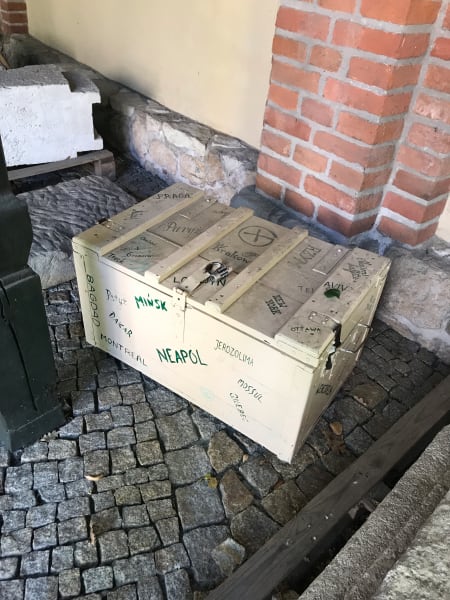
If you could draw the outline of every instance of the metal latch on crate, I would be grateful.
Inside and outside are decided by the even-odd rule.
[[[175,293],[191,294],[204,283],[217,283],[226,279],[232,271],[232,267],[225,264],[218,260],[208,262],[202,269],[198,269],[193,273],[182,283],[175,289]]]

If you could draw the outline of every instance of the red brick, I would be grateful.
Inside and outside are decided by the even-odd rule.
[[[289,156],[291,148],[291,141],[286,138],[266,130],[264,130],[262,136],[261,142],[261,146],[265,146],[269,148],[278,154],[284,156]]]
[[[417,100],[414,110],[416,113],[424,117],[438,121],[441,121],[447,124],[450,124],[450,101],[425,94],[421,94]]]
[[[398,188],[425,200],[432,200],[448,192],[450,188],[450,178],[448,177],[441,179],[431,179],[427,178],[422,175],[417,175],[401,169],[395,174],[394,185]]]
[[[443,67],[435,65],[430,65],[427,72],[425,80],[425,87],[426,87],[449,94],[450,94],[450,69]]]
[[[1,10],[1,18],[4,23],[9,23],[10,25],[17,24],[25,24],[28,22],[27,13],[25,12],[10,12]]]
[[[272,68],[271,80],[315,93],[317,93],[319,84],[320,77],[319,73],[306,70],[289,64],[274,60]]]
[[[406,112],[409,106],[412,94],[408,92],[394,94],[377,94],[371,91],[360,88],[348,83],[334,79],[328,79],[325,85],[324,92],[324,97],[328,99],[358,110],[362,110],[380,116],[391,116]]]
[[[291,115],[286,114],[272,107],[268,106],[265,112],[265,123],[274,128],[280,131],[306,141],[310,139],[311,127],[303,120],[301,120]]]
[[[359,195],[354,196],[347,194],[327,183],[309,174],[305,179],[304,186],[305,191],[327,203],[332,205],[350,214],[357,214],[374,208],[380,204],[382,194],[368,194],[363,196]]]
[[[390,121],[375,123],[366,120],[354,114],[346,112],[340,112],[337,130],[344,134],[369,144],[381,143],[385,142],[398,140],[403,129],[404,123],[404,119],[402,118]]]
[[[327,151],[348,161],[360,164],[368,168],[385,165],[392,160],[394,149],[394,145],[378,147],[364,144],[357,144],[343,139],[335,134],[322,131],[318,131],[314,138],[314,143],[317,147]]]
[[[422,243],[434,235],[438,225],[438,223],[432,224],[422,229],[414,229],[407,226],[386,216],[382,216],[377,228],[381,233],[410,246],[415,246]]]
[[[446,202],[446,198],[431,205],[423,205],[411,199],[402,196],[391,191],[388,191],[382,203],[384,207],[404,217],[417,223],[423,223],[435,218],[441,214],[444,208]]]
[[[383,114],[385,116],[391,116],[400,115],[409,112],[412,96],[412,92],[403,92],[399,93],[386,94]]]
[[[280,199],[282,190],[282,186],[276,182],[264,176],[257,172],[256,179],[256,189],[261,191],[270,196],[276,199]]]
[[[381,30],[364,27],[356,23],[341,20],[336,22],[333,34],[333,43],[342,46],[350,47],[380,55],[396,58],[409,58],[422,56],[427,50],[429,38],[429,34],[409,34],[385,32]]]
[[[306,56],[307,45],[304,43],[290,38],[286,38],[279,35],[275,35],[273,42],[272,50],[274,55],[281,55],[297,61],[302,62],[305,60]]]
[[[28,33],[28,26],[25,22],[25,24],[10,24],[4,21],[0,22],[1,30],[3,33],[9,35],[9,34],[18,33]]]
[[[443,24],[443,28],[449,30],[450,30],[450,4],[447,9]]]
[[[353,13],[355,9],[356,4],[356,0],[318,0],[318,5],[323,8],[335,11],[339,11],[344,12]]]
[[[285,204],[291,208],[309,217],[313,217],[315,207],[313,202],[307,198],[289,189],[286,189],[285,196]]]
[[[313,12],[307,12],[287,7],[282,6],[278,12],[276,23],[276,27],[285,30],[301,34],[314,39],[319,39],[323,41],[327,39],[330,22],[330,18]]]
[[[276,84],[272,83],[270,86],[269,91],[268,100],[287,110],[296,110],[299,96],[297,92],[294,91]]]
[[[320,206],[318,212],[317,220],[327,227],[335,231],[338,231],[347,237],[350,237],[371,229],[376,219],[376,215],[356,220],[350,220],[323,206]]]
[[[391,168],[390,167],[368,172],[351,168],[339,162],[335,161],[332,164],[330,171],[330,177],[345,186],[358,191],[362,191],[379,187],[386,184],[389,179],[391,172]]]
[[[383,63],[358,57],[351,58],[348,74],[348,77],[355,80],[387,90],[403,87],[409,85],[416,85],[420,71],[420,65],[404,65],[396,66]]]
[[[398,151],[397,158],[399,162],[407,167],[430,177],[438,177],[447,173],[450,172],[450,159],[441,159],[431,155],[421,150],[413,148],[405,144],[403,144]]]
[[[334,72],[338,70],[341,64],[342,58],[342,53],[326,46],[315,45],[312,49],[309,63],[324,70]]]
[[[297,145],[294,152],[293,160],[313,171],[318,172],[324,172],[326,168],[329,159],[325,156],[308,148],[306,148]]]
[[[450,60],[450,38],[441,37],[436,39],[434,46],[431,53],[432,56],[445,60]]]
[[[360,11],[362,16],[385,22],[408,25],[417,25],[434,23],[438,14],[441,4],[439,0],[395,0],[378,2],[373,0],[362,0]]]
[[[301,109],[301,115],[315,122],[326,126],[330,126],[332,122],[334,113],[333,109],[329,105],[310,98],[304,98],[302,102]]]
[[[24,2],[13,1],[7,0],[0,0],[0,8],[4,10],[11,11],[26,11],[26,3]]]
[[[431,127],[418,123],[414,123],[409,131],[408,142],[409,142],[425,150],[430,150],[437,153],[446,154],[450,152],[450,136],[448,133],[440,131],[437,127]]]
[[[258,164],[259,169],[264,171],[267,173],[276,177],[280,180],[293,186],[298,187],[300,180],[301,172],[295,168],[275,158],[269,156],[261,152]]]

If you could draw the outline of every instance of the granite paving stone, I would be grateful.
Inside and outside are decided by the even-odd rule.
[[[156,570],[154,556],[154,552],[150,553],[146,553],[138,554],[126,559],[120,559],[113,562],[114,577],[116,586],[121,586],[131,582],[137,582],[143,575],[152,576],[156,574]]]
[[[215,471],[220,473],[229,467],[234,465],[238,465],[242,459],[243,455],[242,449],[229,437],[225,431],[219,431],[212,436],[208,448],[208,454],[211,464]]]
[[[30,528],[23,528],[6,534],[2,534],[1,539],[1,557],[18,556],[27,553],[31,551],[32,529]]]
[[[58,573],[61,571],[72,568],[74,564],[74,550],[73,546],[66,545],[68,546],[59,546],[52,549],[51,558],[51,573]]]
[[[90,593],[113,588],[113,574],[112,567],[108,566],[102,566],[100,567],[95,567],[87,570],[82,573],[82,577],[84,584],[85,592],[89,594]]]
[[[107,593],[107,600],[137,600],[137,590],[135,584],[128,584],[112,591]]]
[[[123,474],[117,474],[106,477],[101,477],[96,483],[98,492],[102,492],[121,488],[124,484],[124,478]]]
[[[158,578],[154,576],[153,577],[145,576],[138,580],[137,585],[138,596],[139,600],[164,600],[164,596]]]
[[[147,467],[147,471],[148,481],[152,481],[168,479],[169,476],[168,471],[166,464],[161,463]]]
[[[156,418],[156,425],[163,444],[166,451],[175,450],[186,447],[198,440],[198,434],[190,416],[186,410],[182,410],[173,415],[163,416]]]
[[[77,498],[80,496],[89,496],[92,494],[94,483],[86,479],[82,479],[64,484],[67,499]]]
[[[182,569],[166,573],[164,580],[167,600],[180,600],[182,599],[189,600],[193,597],[190,584],[189,576],[186,570]]]
[[[146,392],[146,396],[155,415],[158,417],[166,415],[171,415],[188,407],[187,401],[171,391],[161,386]]]
[[[136,437],[137,442],[143,442],[157,439],[157,434],[156,427],[154,421],[145,421],[140,423],[137,423],[135,427]]]
[[[10,557],[6,558],[0,558],[0,580],[5,580],[14,578],[18,570],[19,561],[17,557]]]
[[[283,480],[287,480],[294,479],[310,465],[315,463],[318,458],[316,451],[308,444],[304,444],[299,450],[290,463],[282,461],[274,455],[271,458],[271,464]]]
[[[38,441],[33,444],[25,448],[24,449],[21,456],[21,463],[45,461],[47,458],[48,450],[48,446],[47,442]]]
[[[200,446],[197,445],[190,448],[165,453],[164,459],[169,471],[169,477],[173,484],[181,485],[193,482],[204,476],[211,471],[211,465],[205,450]]]
[[[229,577],[233,572],[243,561],[246,554],[245,548],[239,544],[232,538],[228,538],[212,550],[212,558],[219,567],[221,573],[227,577]]]
[[[177,515],[173,505],[171,497],[166,499],[161,499],[147,502],[146,504],[149,515],[152,522],[156,522],[162,519],[165,519]]]
[[[163,546],[167,546],[179,542],[180,536],[180,527],[178,517],[174,517],[170,518],[162,519],[156,522],[156,527]]]
[[[147,526],[129,530],[128,535],[128,541],[130,553],[132,555],[153,551],[161,545],[157,534],[155,530],[152,526]]]
[[[133,412],[130,406],[122,405],[112,407],[110,412],[114,428],[115,427],[128,426],[132,426],[134,421]]]
[[[24,600],[35,600],[39,599],[46,600],[57,600],[58,594],[58,578],[54,576],[46,576],[48,577],[27,578],[25,584],[25,593]]]
[[[57,537],[57,525],[54,523],[52,523],[39,528],[33,530],[33,549],[36,550],[50,548],[58,544]]]
[[[161,481],[153,481],[139,485],[140,489],[143,500],[146,502],[160,498],[164,498],[172,496],[172,486],[170,480],[163,480]]]
[[[112,419],[111,412],[105,410],[105,412],[90,414],[86,414],[84,417],[85,424],[87,433],[90,433],[94,431],[105,431],[109,430],[112,426]]]
[[[4,446],[0,446],[0,467],[8,467],[10,463],[10,453]]]
[[[111,387],[99,388],[97,391],[98,407],[100,411],[108,410],[115,406],[122,404],[122,397],[120,391],[118,387],[114,386],[115,387]]]
[[[183,537],[183,542],[191,562],[192,573],[195,581],[199,586],[206,586],[210,587],[218,585],[224,578],[222,573],[219,567],[212,557],[212,551],[230,536],[228,527],[220,525],[214,525],[214,526],[198,528],[184,534]]]
[[[21,561],[20,575],[23,577],[37,575],[47,575],[49,570],[50,550],[42,550],[40,551],[34,551],[24,555]]]
[[[261,503],[264,509],[271,518],[283,526],[292,519],[307,502],[307,498],[300,490],[293,480],[289,480],[263,498]]]
[[[132,427],[118,427],[115,429],[113,429],[107,432],[107,444],[108,448],[116,448],[124,446],[127,446],[136,442],[134,430]]]
[[[372,445],[374,440],[372,438],[363,428],[358,426],[347,436],[345,442],[346,446],[354,455],[358,456],[362,454]]]
[[[99,388],[112,387],[116,386],[117,384],[117,374],[114,370],[114,372],[100,372],[98,375],[97,379]]]
[[[87,530],[86,521],[85,517],[75,517],[59,523],[58,526],[58,536],[59,544],[73,543],[80,540],[87,538]]]
[[[111,467],[112,474],[126,472],[130,469],[134,469],[136,465],[136,459],[135,455],[133,451],[130,446],[124,446],[126,447],[115,448],[111,450],[110,449]]]
[[[249,506],[253,501],[253,495],[245,484],[240,479],[234,470],[228,470],[221,479],[220,484],[220,489],[223,503],[226,515],[230,517],[240,512]]]
[[[54,484],[48,484],[39,486],[37,490],[38,495],[41,501],[47,503],[59,502],[66,499],[66,495],[65,488],[64,484],[58,483]]]
[[[165,574],[171,571],[177,570],[181,568],[186,568],[190,566],[190,561],[185,548],[182,543],[176,543],[155,552],[155,563],[156,569],[159,574]]]
[[[60,438],[77,439],[83,432],[83,416],[78,416],[72,419],[58,430],[58,434]],[[74,385],[72,383],[72,388]]]
[[[85,475],[94,476],[108,475],[110,471],[110,467],[109,452],[106,450],[97,450],[90,452],[86,453],[83,458],[84,462],[84,469]]]
[[[239,543],[244,546],[249,554],[252,554],[279,530],[279,525],[255,506],[251,506],[232,518],[231,525],[231,532],[234,539]]]
[[[105,509],[109,508],[114,507],[115,503],[115,499],[113,494],[109,489],[108,491],[97,493],[92,495],[92,500],[94,504],[94,508],[95,512],[99,512]]]
[[[72,568],[60,572],[58,577],[59,593],[62,598],[70,598],[80,594],[81,590],[81,579],[80,570],[76,568]]]
[[[98,561],[97,545],[90,540],[81,541],[76,543],[74,547],[74,565],[81,568],[88,568],[93,567],[98,565]]]
[[[13,511],[4,511],[2,514],[2,521],[1,530],[2,534],[25,528],[25,523],[26,511],[11,510]]]
[[[145,504],[141,505],[128,506],[124,506],[122,509],[123,526],[128,529],[135,527],[139,527],[147,525],[150,523],[148,512]]]
[[[115,495],[116,504],[119,506],[128,505],[139,504],[143,501],[138,487],[136,486],[123,486],[115,491],[114,495]]]
[[[99,535],[103,533],[111,530],[118,529],[122,526],[122,519],[118,508],[114,506],[110,508],[102,510],[92,515],[90,519],[90,525],[95,535]]]
[[[41,487],[50,485],[58,483],[58,464],[55,460],[54,462],[50,462],[38,463],[34,464],[33,469],[33,487],[36,489]]]
[[[225,428],[225,424],[206,412],[196,407],[195,406],[191,416],[200,434],[201,438],[209,441],[213,434]]]
[[[153,413],[149,404],[146,401],[135,404],[132,406],[134,421],[137,424],[146,422],[153,419]]]
[[[6,474],[4,488],[6,493],[20,493],[33,487],[33,476],[31,464],[25,464],[15,467],[8,467],[6,470]]]
[[[69,458],[62,461],[58,463],[59,481],[65,483],[74,481],[78,480],[82,478],[84,473],[84,464],[82,458],[79,457]]]
[[[86,434],[80,435],[78,441],[81,455],[91,451],[100,450],[106,448],[106,440],[105,435],[103,431],[94,431]]]
[[[123,399],[123,404],[127,405],[131,405],[144,402],[146,401],[146,398],[143,386],[140,382],[140,376],[137,372],[136,376],[137,382],[121,387],[120,389]],[[123,379],[123,374],[120,378]]]
[[[148,469],[145,467],[138,467],[134,468],[128,469],[123,473],[124,481],[125,485],[133,485],[140,484],[148,482],[149,477],[148,476]]]
[[[0,598],[4,598],[8,600],[23,600],[24,596],[25,581],[23,580],[15,579],[10,581],[0,581]]]
[[[77,455],[77,445],[75,440],[61,439],[51,440],[48,443],[48,460],[61,460],[72,457]]]
[[[163,461],[163,456],[160,444],[158,440],[153,440],[155,441],[140,442],[136,444],[136,454],[139,464],[143,466],[153,465]]]
[[[203,480],[176,490],[176,496],[178,511],[182,526],[185,531],[204,525],[208,525],[220,523],[225,519],[224,509],[219,496],[218,490],[210,487],[207,482]]]
[[[248,483],[257,491],[260,496],[264,497],[279,480],[279,475],[265,457],[258,456],[254,456],[239,467],[239,470]]]
[[[74,517],[78,517],[90,514],[90,503],[88,497],[82,497],[78,498],[75,498],[58,503],[57,517],[59,521],[63,521]]]
[[[126,368],[117,372],[119,386],[126,386],[134,384],[139,384],[142,379],[140,373],[132,369]]]
[[[309,501],[311,499],[316,495],[331,481],[333,477],[332,474],[325,470],[316,463],[311,465],[310,465],[300,474],[296,480],[296,482],[299,488],[304,494]]]
[[[94,394],[89,391],[73,391],[71,395],[72,412],[74,416],[86,415],[94,411],[95,407]]]
[[[116,530],[114,531],[110,531],[98,536],[98,541],[100,552],[100,559],[102,563],[108,563],[114,560],[128,557],[129,553],[128,546],[128,540],[126,532],[122,530]]]

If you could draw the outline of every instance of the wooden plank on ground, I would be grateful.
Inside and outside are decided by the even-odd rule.
[[[111,173],[111,162],[114,162],[114,155],[108,150],[100,150],[86,153],[76,157],[64,160],[34,165],[21,168],[8,170],[8,180],[12,181],[29,177],[61,170],[90,163],[94,163],[96,174],[103,174],[101,166],[103,162],[107,165],[108,173]]]
[[[274,588],[286,579],[295,569],[321,542],[352,507],[356,504],[408,453],[434,430],[434,435],[450,421],[450,375],[433,389],[415,406],[404,415],[377,441],[360,457],[315,497],[287,524],[221,585],[208,595],[208,600],[228,600],[236,598],[240,600],[264,600]]]

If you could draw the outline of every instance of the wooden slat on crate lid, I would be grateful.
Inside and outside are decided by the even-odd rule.
[[[355,324],[347,323],[370,285],[374,284],[374,279],[381,280],[388,268],[390,263],[389,259],[381,257],[359,248],[354,248],[351,252],[344,254],[343,258],[329,275],[327,279],[299,309],[296,313],[280,330],[275,336],[277,343],[291,347],[298,347],[312,355],[319,356],[335,338],[338,333],[343,341]]]
[[[256,282],[283,259],[287,254],[308,236],[308,232],[298,227],[284,231],[282,236],[272,242],[272,244],[233,279],[217,294],[209,299],[205,304],[206,308],[214,312],[219,313],[226,311],[230,306]]]
[[[140,202],[117,215],[100,223],[75,237],[75,242],[96,250],[103,256],[129,240],[161,222],[185,207],[196,202],[204,196],[203,192],[184,184],[174,184],[162,192]]]
[[[158,283],[171,275],[187,263],[212,244],[226,235],[253,215],[253,210],[241,207],[237,209],[232,213],[213,225],[188,243],[165,259],[161,261],[145,272],[145,277],[151,282]]]

